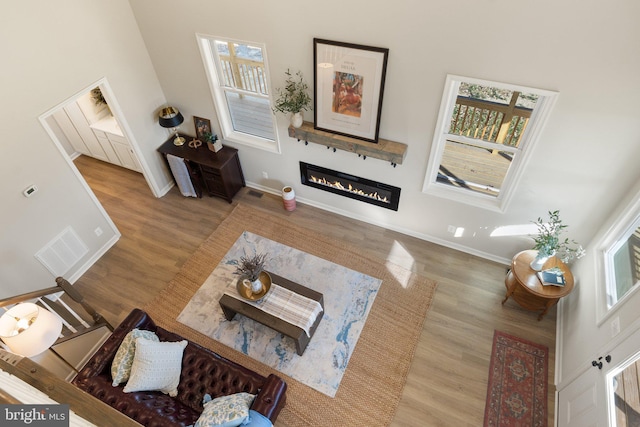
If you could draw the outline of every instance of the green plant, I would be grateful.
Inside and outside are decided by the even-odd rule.
[[[296,113],[308,110],[311,104],[311,98],[308,92],[309,88],[306,82],[304,82],[303,76],[301,71],[296,72],[295,76],[293,76],[288,68],[285,73],[287,77],[285,81],[285,85],[284,89],[278,88],[276,90],[279,95],[275,103],[274,112],[291,113]]]
[[[208,132],[204,132],[202,135],[205,142],[209,142],[214,143],[218,138],[216,134]]]
[[[252,256],[243,255],[237,263],[236,268],[234,274],[242,276],[247,278],[251,281],[257,280],[260,274],[264,270],[264,266],[267,258],[267,253],[256,254]]]
[[[547,222],[540,217],[534,223],[538,228],[538,234],[533,237],[535,244],[533,249],[538,250],[539,256],[548,256],[555,255],[565,263],[575,258],[581,258],[585,253],[584,249],[576,241],[566,238],[562,241],[560,235],[565,232],[568,226],[563,224],[559,216],[559,210],[548,212],[549,219]]]

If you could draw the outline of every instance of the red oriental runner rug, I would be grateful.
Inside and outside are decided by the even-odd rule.
[[[547,427],[547,421],[548,347],[541,345],[495,330],[489,376],[484,422],[484,427]]]

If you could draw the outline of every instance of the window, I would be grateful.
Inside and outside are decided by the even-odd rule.
[[[602,324],[614,311],[640,289],[640,191],[638,191],[621,213],[617,215],[604,235],[595,245],[597,288],[597,311],[598,325]]]
[[[211,89],[223,139],[279,153],[279,146],[277,142],[275,120],[271,107],[266,50],[264,45],[237,41],[201,35],[197,35],[198,42]]]
[[[611,308],[628,293],[633,289],[638,287],[638,283],[640,280],[640,216],[628,227],[624,231],[605,252],[605,267],[607,294],[607,309]]]
[[[554,92],[450,75],[447,78],[423,191],[471,204],[504,211],[525,162],[527,150],[532,146],[558,94]]]

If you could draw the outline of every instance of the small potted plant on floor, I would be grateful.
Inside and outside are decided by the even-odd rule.
[[[584,249],[576,241],[567,239],[561,240],[560,236],[568,226],[563,224],[559,216],[559,210],[547,212],[550,220],[546,221],[539,217],[534,223],[538,228],[538,234],[533,237],[535,244],[533,249],[537,250],[538,254],[531,264],[531,268],[538,271],[542,268],[547,259],[555,255],[565,263],[567,263],[575,258],[581,258],[585,253]]]
[[[250,256],[245,255],[241,257],[236,266],[235,274],[241,276],[242,280],[247,280],[250,284],[251,291],[255,294],[260,293],[264,287],[260,279],[260,274],[264,271],[264,267],[267,259],[267,253],[257,253],[256,255]]]
[[[307,84],[304,80],[301,71],[296,72],[295,77],[288,68],[285,73],[287,77],[285,81],[285,85],[284,89],[281,88],[275,89],[279,95],[275,103],[274,112],[291,113],[291,124],[296,128],[301,126],[303,122],[302,111],[308,110],[311,104],[311,98],[308,92],[309,88]]]

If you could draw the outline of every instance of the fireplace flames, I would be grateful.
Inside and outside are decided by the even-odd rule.
[[[345,187],[340,181],[329,182],[325,177],[318,178],[312,175],[311,174],[310,180],[315,183],[321,185],[337,189],[343,191],[347,192],[379,201],[385,203],[389,203],[387,196],[383,197],[378,194],[378,192],[370,192],[368,193],[360,189],[356,188],[349,184]]]

